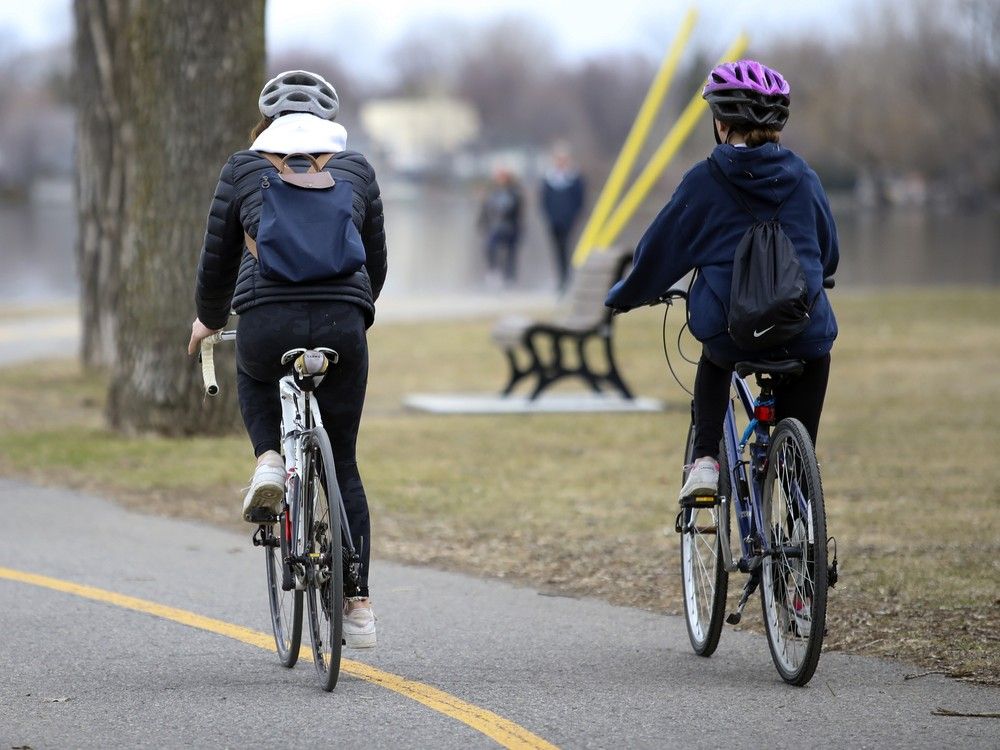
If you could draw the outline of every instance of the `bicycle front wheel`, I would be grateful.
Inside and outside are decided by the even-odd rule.
[[[275,538],[273,528],[269,529],[263,540],[265,548],[268,592],[273,633],[280,662],[286,667],[290,668],[294,666],[298,658],[301,640],[303,604],[302,590],[283,590],[283,579],[292,577],[283,575],[283,558],[289,548],[290,540],[294,534],[294,528],[291,519],[287,520],[290,511],[286,509],[284,513],[280,514],[276,526],[280,535]]]
[[[777,425],[769,448],[762,502],[762,512],[767,541],[761,572],[761,599],[769,647],[775,665],[783,680],[794,685],[804,685],[811,679],[817,666],[824,637],[828,581],[825,513],[820,475],[812,442],[804,426],[797,419],[784,419]]]
[[[728,582],[728,574],[725,568],[722,550],[722,537],[719,532],[722,523],[728,528],[729,518],[724,506],[716,505],[712,507],[682,509],[681,514],[681,568],[685,615],[689,639],[695,654],[707,657],[712,655],[717,648],[724,619]],[[720,472],[719,495],[729,496],[729,481],[724,442],[720,454]],[[689,467],[693,461],[694,427],[693,422],[689,429],[685,462]],[[688,478],[686,470],[681,483]]]
[[[306,599],[308,604],[310,632],[313,648],[314,662],[323,690],[332,691],[339,678],[343,633],[344,588],[343,577],[343,549],[340,508],[342,503],[335,472],[332,449],[326,431],[316,427],[307,434],[302,487],[305,539],[304,552],[309,561],[308,566]]]

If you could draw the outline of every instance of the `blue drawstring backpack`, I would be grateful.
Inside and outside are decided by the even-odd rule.
[[[335,181],[330,173],[322,170],[332,155],[289,154],[283,158],[273,154],[260,153],[274,165],[260,177],[261,207],[256,240],[245,235],[246,246],[258,262],[261,276],[268,280],[286,283],[306,283],[352,275],[364,266],[366,255],[360,235],[353,221],[353,190],[350,183]],[[307,172],[296,172],[287,163],[294,156],[303,156],[311,162]]]

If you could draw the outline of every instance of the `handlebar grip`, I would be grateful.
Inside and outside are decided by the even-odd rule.
[[[201,352],[202,374],[206,394],[210,396],[218,395],[219,389],[216,378],[214,363],[214,345],[219,339],[218,333],[205,339],[201,343]]]

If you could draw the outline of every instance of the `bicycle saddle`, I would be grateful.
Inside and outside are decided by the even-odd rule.
[[[281,356],[281,364],[286,365],[295,360],[297,370],[304,368],[308,362],[307,374],[315,374],[326,369],[326,363],[338,364],[339,354],[335,350],[325,347],[317,347],[311,350],[301,347],[288,350]],[[300,367],[299,358],[304,363]]]
[[[800,359],[770,361],[766,360],[752,361],[743,361],[735,363],[735,370],[740,377],[744,378],[751,374],[776,376],[780,375],[793,377],[801,374],[805,363]]]
[[[286,351],[281,358],[281,363],[285,365],[292,364],[292,369],[296,382],[305,390],[312,390],[320,384],[328,370],[330,364],[336,364],[339,360],[339,355],[335,350],[324,347],[316,347],[315,349],[297,348]]]

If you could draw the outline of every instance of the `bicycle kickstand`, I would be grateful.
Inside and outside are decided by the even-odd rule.
[[[726,622],[731,625],[736,625],[740,623],[742,617],[742,613],[750,597],[758,587],[760,582],[760,565],[758,560],[757,565],[752,568],[750,575],[745,585],[735,612],[730,613],[726,618]]]

